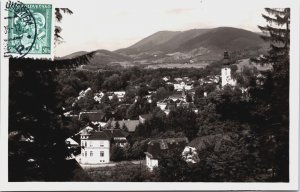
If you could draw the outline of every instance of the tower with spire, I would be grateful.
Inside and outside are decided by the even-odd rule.
[[[226,86],[224,85],[228,85],[235,86],[236,84],[236,80],[232,79],[231,74],[231,66],[229,58],[229,55],[227,51],[224,52],[224,57],[221,72],[222,87]]]

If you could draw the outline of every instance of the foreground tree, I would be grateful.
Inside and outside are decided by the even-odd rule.
[[[66,157],[70,155],[65,139],[68,135],[66,128],[69,123],[63,114],[63,108],[64,100],[59,90],[61,89],[57,80],[58,69],[70,69],[80,64],[86,63],[93,54],[92,53],[74,59],[58,60],[48,60],[18,59],[10,58],[9,79],[9,168],[9,181],[65,181],[72,180],[72,174],[78,167],[74,161],[66,161]],[[57,20],[61,20],[62,16],[59,9],[56,9],[56,14]],[[61,30],[56,28],[55,32],[57,36]]]
[[[260,131],[261,153],[264,158],[264,163],[266,167],[273,171],[273,180],[278,181],[289,181],[289,101],[289,71],[290,33],[290,8],[278,9],[274,9],[266,8],[265,10],[267,14],[262,15],[269,24],[265,26],[258,26],[264,34],[262,38],[270,43],[270,48],[267,54],[253,61],[263,64],[271,64],[273,68],[271,75],[266,80],[272,83],[265,83],[263,87],[263,91],[271,96],[266,99],[263,106],[258,106],[258,108],[264,109],[263,114],[266,118],[264,127],[262,127]],[[258,101],[262,99],[253,97]]]

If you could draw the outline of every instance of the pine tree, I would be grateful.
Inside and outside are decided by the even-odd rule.
[[[260,151],[264,160],[264,164],[267,168],[272,170],[272,181],[289,181],[289,68],[290,38],[290,8],[277,9],[265,8],[266,14],[262,14],[263,18],[269,23],[265,26],[258,26],[260,30],[265,34],[261,36],[265,41],[270,42],[270,47],[267,53],[254,61],[261,64],[271,64],[273,68],[264,85],[263,88],[264,95],[270,95],[266,98],[262,97],[254,98],[254,99],[262,101],[263,105],[260,107],[264,109],[265,123],[261,128],[259,134],[261,144]]]
[[[272,64],[274,71],[276,75],[289,75],[289,61],[290,39],[290,8],[278,9],[264,8],[268,15],[262,14],[263,18],[269,23],[265,26],[257,26],[265,35],[260,36],[266,41],[270,43],[270,48],[267,54],[259,58],[257,61],[262,64]]]
[[[59,94],[59,84],[56,79],[58,70],[65,70],[72,69],[80,64],[87,63],[94,53],[72,59],[48,60],[21,58],[9,58],[9,69],[9,181],[24,181],[28,180],[43,181],[64,181],[72,179],[70,174],[74,170],[68,170],[65,158],[70,154],[66,144],[65,139],[69,136],[65,128],[69,123],[64,117],[62,107],[64,102]],[[24,136],[33,138],[33,142],[26,142],[19,140]],[[57,20],[61,20],[62,15],[58,14],[56,9]],[[55,30],[56,36],[62,30]],[[34,164],[27,161],[34,160]]]

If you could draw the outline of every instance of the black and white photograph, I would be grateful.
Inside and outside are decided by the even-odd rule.
[[[39,1],[35,0],[6,1],[1,1],[1,149],[1,175],[5,190],[171,190],[193,190],[264,189],[283,190],[298,189],[299,79],[299,2],[278,0],[247,1],[242,0],[136,0]]]

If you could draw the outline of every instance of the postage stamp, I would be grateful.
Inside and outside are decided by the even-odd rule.
[[[18,58],[23,57],[36,58],[40,58],[53,59],[53,53],[54,35],[53,20],[54,8],[52,4],[25,3],[18,1],[7,1],[4,9],[7,13],[5,18],[7,23],[6,27],[5,25],[7,35],[5,48],[4,53],[6,57],[13,57]]]

